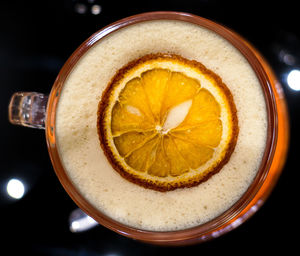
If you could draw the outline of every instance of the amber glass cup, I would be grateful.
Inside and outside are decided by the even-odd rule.
[[[18,92],[13,95],[9,107],[9,119],[11,123],[26,126],[45,129],[48,150],[56,174],[65,190],[80,208],[100,224],[124,236],[149,243],[164,245],[184,245],[202,242],[215,238],[232,230],[244,222],[256,212],[263,204],[275,185],[282,170],[286,157],[289,135],[289,128],[286,104],[281,86],[263,57],[247,42],[231,30],[211,21],[188,13],[172,12],[150,12],[129,17],[116,22],[98,31],[80,45],[63,66],[55,81],[49,96],[33,92]],[[264,93],[268,116],[268,126],[267,143],[261,164],[256,176],[248,189],[243,195],[232,207],[216,218],[202,225],[178,231],[159,232],[142,230],[127,226],[114,220],[100,212],[81,195],[67,175],[63,167],[57,148],[55,128],[56,111],[62,89],[68,76],[76,64],[85,53],[95,44],[110,34],[122,28],[141,22],[150,20],[179,20],[195,24],[206,28],[218,34],[227,40],[241,52],[251,65],[259,80]]]

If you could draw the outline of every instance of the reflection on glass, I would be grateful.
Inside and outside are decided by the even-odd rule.
[[[21,199],[24,195],[25,191],[25,187],[23,183],[23,182],[18,179],[13,178],[8,181],[6,188],[8,195],[12,198],[17,199]]]
[[[290,71],[287,77],[287,83],[290,88],[294,90],[299,91],[300,89],[300,70],[295,69],[291,71]]]
[[[70,225],[69,227],[71,232],[81,232],[86,231],[94,227],[99,224],[94,220],[94,219],[89,216],[80,209],[76,209],[70,214],[69,221]]]
[[[74,221],[71,224],[70,228],[71,232],[82,232],[90,229],[94,227],[98,223],[95,220],[88,216],[86,216],[82,218]]]

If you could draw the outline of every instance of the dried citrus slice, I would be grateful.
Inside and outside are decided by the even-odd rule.
[[[130,63],[118,71],[103,94],[98,113],[98,131],[101,145],[108,159],[116,171],[129,180],[145,187],[161,191],[166,191],[196,185],[206,180],[213,174],[219,171],[228,160],[234,149],[238,133],[238,124],[236,110],[232,95],[227,87],[218,76],[198,62],[188,60],[177,55],[159,54],[145,56]]]

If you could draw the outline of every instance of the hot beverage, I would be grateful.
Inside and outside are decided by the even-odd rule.
[[[266,105],[263,91],[258,78],[247,60],[230,42],[206,28],[183,21],[165,20],[141,22],[116,30],[95,44],[83,55],[67,78],[60,95],[56,116],[55,130],[59,155],[67,174],[80,193],[97,209],[113,219],[129,226],[144,230],[159,231],[182,230],[208,222],[224,212],[240,199],[252,182],[259,168],[266,146],[268,122]]]

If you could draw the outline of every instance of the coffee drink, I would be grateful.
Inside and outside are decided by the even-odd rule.
[[[268,123],[266,105],[262,88],[254,71],[244,56],[224,38],[214,32],[200,26],[182,21],[166,20],[145,21],[119,29],[105,37],[89,49],[78,62],[66,80],[60,96],[56,116],[56,134],[58,151],[65,170],[76,187],[93,206],[108,216],[129,226],[145,230],[159,231],[180,230],[196,226],[207,222],[218,216],[231,207],[245,192],[253,180],[259,168],[266,145]],[[100,144],[98,133],[98,113],[99,103],[103,100],[102,96],[116,73],[127,64],[150,54],[155,55],[160,53],[199,62],[219,77],[230,91],[235,105],[238,122],[238,135],[230,157],[218,172],[199,184],[189,187],[182,187],[163,192],[139,185],[126,179],[115,170]],[[182,108],[191,108],[188,101]],[[130,108],[131,112],[139,114],[136,109]],[[155,127],[160,132],[162,127]]]

